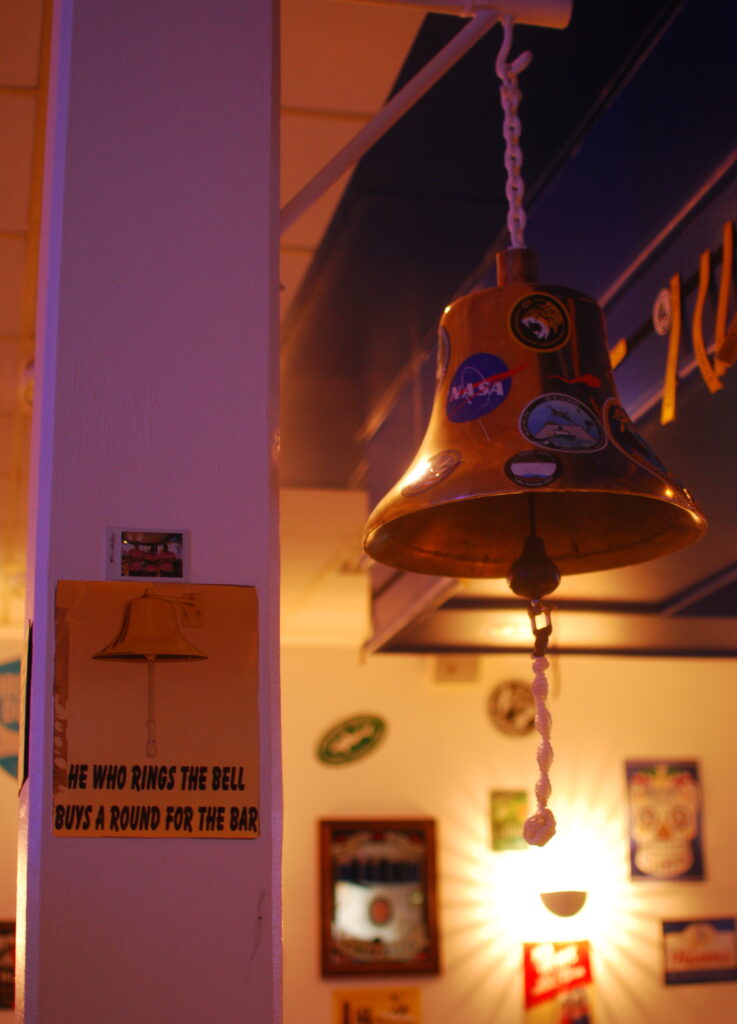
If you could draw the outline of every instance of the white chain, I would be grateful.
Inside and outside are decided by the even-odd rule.
[[[518,75],[528,66],[532,59],[532,54],[527,50],[510,63],[506,63],[512,41],[513,19],[508,14],[502,18],[503,40],[495,64],[496,75],[501,79],[500,94],[503,113],[503,136],[506,144],[504,162],[507,174],[506,191],[508,206],[507,224],[512,248],[525,248],[524,231],[526,224],[526,216],[522,203],[524,192],[524,184],[521,174],[523,158],[520,146],[521,123],[517,113],[521,95],[517,82]]]
[[[533,661],[534,677],[532,687],[536,710],[535,724],[541,739],[537,752],[537,761],[540,773],[535,788],[537,803],[537,811],[524,822],[523,837],[529,845],[544,846],[555,833],[556,829],[555,817],[547,805],[551,792],[549,773],[553,758],[553,751],[550,739],[551,727],[551,716],[545,702],[548,692],[548,684],[545,671],[549,664],[545,657],[536,657]]]

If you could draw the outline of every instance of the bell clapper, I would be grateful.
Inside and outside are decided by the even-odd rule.
[[[549,665],[545,657],[552,629],[550,607],[542,599],[556,589],[560,580],[560,571],[547,554],[543,539],[537,535],[536,514],[534,495],[528,495],[529,533],[524,541],[522,553],[509,570],[508,582],[514,593],[529,598],[528,612],[534,638],[533,657],[533,681],[531,687],[535,703],[535,725],[540,736],[537,752],[539,775],[535,788],[538,810],[524,822],[523,835],[527,844],[541,846],[546,844],[556,831],[555,817],[547,805],[551,792],[549,772],[554,757],[550,738],[552,719],[546,704],[548,684],[545,672]]]

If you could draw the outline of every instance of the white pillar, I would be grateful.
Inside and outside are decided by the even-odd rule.
[[[57,0],[50,99],[31,500],[30,612],[34,642],[30,711],[30,775],[22,790],[19,881],[18,1020],[30,1024],[269,1024],[280,1019],[279,876],[280,804],[277,630],[278,566],[276,513],[277,303],[276,13],[270,0]],[[159,529],[179,524],[191,532],[192,578],[198,582],[255,585],[260,607],[261,836],[257,839],[74,838],[52,836],[51,789],[53,707],[54,591],[57,579],[103,580],[105,528],[126,526]]]

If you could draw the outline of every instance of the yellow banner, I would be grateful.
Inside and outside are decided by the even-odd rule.
[[[255,588],[211,585],[60,581],[56,593],[55,702],[53,812],[53,834],[79,837],[256,838],[259,834],[258,637],[257,597]]]

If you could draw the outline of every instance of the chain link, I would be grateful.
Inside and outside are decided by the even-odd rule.
[[[503,116],[503,135],[505,142],[504,164],[507,173],[506,196],[508,205],[507,224],[512,248],[525,248],[524,231],[526,224],[526,216],[523,205],[525,188],[521,173],[523,158],[520,146],[521,124],[518,114],[521,93],[517,81],[519,75],[532,61],[532,53],[525,51],[509,64],[507,60],[512,41],[513,22],[510,15],[502,17],[503,41],[496,60],[495,71],[501,81],[500,94]]]

